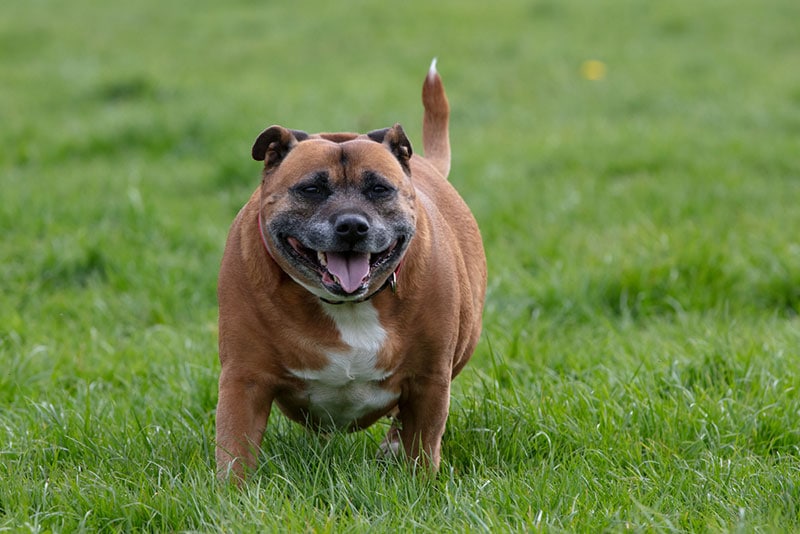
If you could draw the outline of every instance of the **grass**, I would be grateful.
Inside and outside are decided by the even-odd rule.
[[[0,22],[0,231],[0,488],[0,530],[44,532],[103,531],[527,531],[800,531],[800,353],[800,71],[797,66],[799,4],[790,0],[674,3],[547,1],[352,3],[350,8],[312,0],[284,4],[194,2],[191,9],[148,0],[124,6],[80,0],[66,3],[10,1]],[[213,482],[213,428],[216,399],[216,273],[228,225],[258,181],[258,165],[248,159],[251,141],[271,123],[310,130],[370,130],[400,121],[420,146],[420,83],[432,56],[438,56],[452,106],[453,181],[473,208],[484,236],[491,271],[484,335],[472,362],[456,382],[439,478],[410,477],[403,467],[372,460],[385,427],[321,440],[276,415],[269,425],[259,474],[239,493]],[[586,60],[603,61],[607,76],[595,82],[580,76]]]

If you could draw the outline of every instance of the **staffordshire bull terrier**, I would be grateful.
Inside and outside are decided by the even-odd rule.
[[[400,124],[365,134],[345,133],[310,134],[271,125],[258,136],[252,148],[253,159],[264,162],[261,184],[235,218],[228,236],[218,281],[220,378],[216,422],[216,456],[218,476],[240,478],[256,466],[258,452],[273,403],[289,418],[319,431],[363,429],[387,414],[394,420],[379,450],[384,454],[397,453],[436,472],[449,408],[451,382],[472,355],[479,338],[486,283],[486,264],[481,237],[474,217],[447,178],[450,169],[449,104],[434,61],[422,87],[424,159],[415,153]]]

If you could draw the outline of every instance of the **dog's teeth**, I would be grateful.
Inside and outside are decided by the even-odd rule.
[[[320,251],[317,252],[318,259],[320,263],[323,267],[327,266],[327,257],[325,253]]]

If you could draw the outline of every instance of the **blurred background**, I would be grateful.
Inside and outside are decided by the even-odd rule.
[[[615,321],[734,307],[790,317],[798,314],[800,253],[797,242],[800,115],[800,35],[795,26],[800,7],[795,1],[689,3],[549,1],[350,3],[253,1],[169,3],[146,0],[128,5],[80,0],[67,4],[38,0],[6,3],[0,29],[0,179],[1,337],[7,356],[45,346],[52,353],[40,366],[65,365],[91,373],[111,366],[106,353],[137,347],[153,328],[185,340],[200,361],[214,362],[216,270],[229,223],[258,182],[259,165],[248,158],[252,140],[266,125],[279,124],[308,131],[369,130],[401,122],[419,148],[421,115],[420,86],[431,59],[437,56],[452,106],[453,182],[473,208],[484,233],[491,270],[486,330],[499,338],[525,335],[540,316],[557,326],[585,322],[599,316]]]

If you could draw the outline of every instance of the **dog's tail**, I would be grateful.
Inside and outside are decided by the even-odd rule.
[[[445,178],[449,175],[451,157],[448,126],[449,118],[449,105],[441,78],[438,73],[436,67],[437,61],[434,57],[423,85],[422,96],[424,111],[422,135],[424,156]]]

